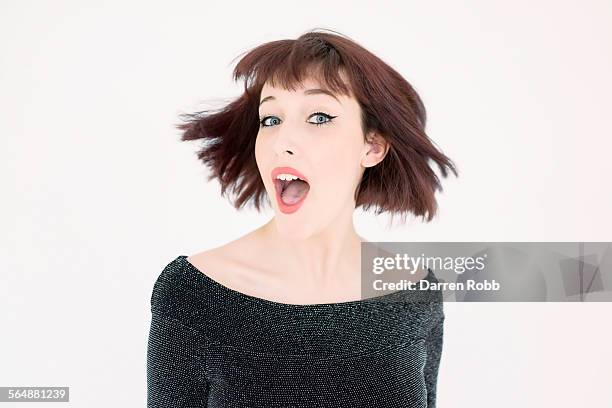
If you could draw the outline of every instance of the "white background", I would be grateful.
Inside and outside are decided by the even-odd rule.
[[[357,231],[371,241],[612,241],[611,191],[612,5],[609,1],[466,1],[458,2],[241,2],[61,1],[1,1],[0,6],[0,179],[2,183],[0,319],[0,386],[70,386],[73,407],[144,406],[146,401],[146,353],[152,284],[165,265],[179,255],[189,255],[228,242],[264,223],[272,215],[248,209],[238,212],[220,195],[217,182],[206,183],[207,170],[196,160],[197,143],[179,142],[178,114],[238,96],[243,84],[230,80],[238,55],[264,42],[295,37],[312,28],[330,28],[349,36],[401,72],[420,94],[428,111],[427,133],[458,166],[460,177],[443,180],[444,192],[438,195],[440,210],[435,220],[426,224],[417,219],[402,227],[387,228],[387,218],[356,212]],[[438,383],[438,407],[612,407],[610,303],[446,303],[444,349]]]

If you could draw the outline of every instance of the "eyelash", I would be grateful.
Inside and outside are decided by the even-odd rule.
[[[332,116],[323,112],[316,112],[309,116],[309,118],[313,116],[323,116],[327,118],[328,120],[324,122],[320,123],[316,123],[308,122],[317,126],[327,125],[331,123],[336,116]],[[271,127],[275,126],[273,125],[264,125],[264,122],[269,118],[274,117],[276,116],[265,116],[264,118],[260,119],[260,128]]]

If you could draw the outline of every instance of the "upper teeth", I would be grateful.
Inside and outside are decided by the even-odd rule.
[[[276,176],[277,179],[286,180],[294,180],[298,179],[298,177],[294,175],[290,174],[280,174]]]

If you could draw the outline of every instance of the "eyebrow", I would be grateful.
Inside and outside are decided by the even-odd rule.
[[[342,105],[342,104],[338,98],[331,92],[327,90],[318,88],[314,88],[316,89],[309,89],[304,91],[305,96],[306,95],[313,95],[322,94],[327,95],[332,97]],[[265,102],[270,100],[274,100],[277,99],[273,96],[268,96],[264,98],[260,102],[259,106],[260,106]]]

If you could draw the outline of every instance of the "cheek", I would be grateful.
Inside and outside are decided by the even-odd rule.
[[[265,149],[265,145],[260,138],[257,138],[255,144],[254,152],[256,164],[262,180],[266,188],[269,188],[266,176],[265,178],[265,173],[269,171],[269,165],[267,159],[266,151]]]
[[[266,151],[267,147],[264,138],[257,136],[255,143],[255,148],[254,150],[256,162],[261,171],[265,169],[261,169],[263,165],[265,168],[266,162],[266,155],[267,157]]]
[[[324,150],[317,152],[313,163],[313,169],[316,169],[317,179],[322,181],[320,183],[320,190],[323,200],[344,201],[352,195],[358,181],[359,173],[360,149],[355,145],[344,144],[340,145],[333,145]]]

